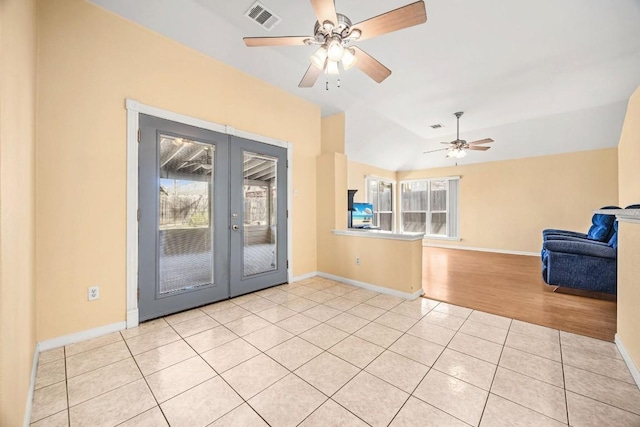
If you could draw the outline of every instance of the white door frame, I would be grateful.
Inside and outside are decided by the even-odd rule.
[[[287,274],[288,281],[292,282],[292,268],[293,264],[292,253],[292,196],[293,144],[264,136],[232,128],[232,127],[188,116],[144,104],[132,99],[126,99],[127,121],[127,178],[126,221],[127,225],[126,238],[126,266],[127,306],[126,321],[128,329],[139,325],[138,301],[138,159],[138,142],[139,114],[144,114],[200,128],[256,141],[280,147],[287,149],[287,159],[288,163],[287,174],[288,188],[287,209],[289,214],[287,224],[287,257],[288,261]]]

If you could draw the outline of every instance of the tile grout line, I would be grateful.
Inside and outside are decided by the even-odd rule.
[[[246,404],[268,425],[270,424],[263,418],[261,414],[257,412],[241,394],[234,388],[227,381],[222,375],[223,374],[219,372],[204,359],[185,339],[181,337],[181,338],[196,354],[206,365],[210,367],[225,384],[242,400],[242,403],[232,408],[228,411],[212,421],[209,425],[214,423],[228,414],[232,412],[244,404]],[[191,390],[209,380],[209,379],[191,387],[179,393],[166,400],[168,401]],[[241,339],[248,344],[255,348],[251,343],[249,343],[240,336],[238,335],[239,339]],[[259,356],[261,354],[265,354],[256,348],[261,353],[247,360],[248,361],[254,358]],[[245,361],[235,366],[237,366],[246,362]],[[224,325],[221,322],[220,325]],[[167,423],[170,424],[167,419]],[[166,420],[166,414],[165,417]],[[220,344],[223,345],[225,344]],[[229,368],[232,369],[234,368]],[[164,416],[164,411],[163,414]]]
[[[170,424],[159,403],[148,382],[146,377],[143,373],[129,346],[124,337],[122,337],[133,360],[136,366],[150,393],[152,397],[156,403],[156,407],[160,410],[161,413],[168,425]],[[127,420],[123,421],[123,423],[128,421],[148,411],[148,410],[135,415]]]
[[[65,387],[66,391],[67,411],[67,423],[68,427],[72,426],[71,425],[71,411],[69,397],[68,375],[67,368],[66,350],[66,346],[64,347],[63,348],[63,357],[65,369]]]
[[[414,393],[420,385],[424,380],[444,351],[447,347],[445,346],[431,366],[429,365],[427,370],[420,380],[409,394],[407,398],[393,416],[390,421],[388,425],[392,424],[395,419],[405,406],[409,400],[413,397],[418,398],[414,396]],[[393,350],[390,350],[390,347],[403,337],[407,335],[407,331],[414,327],[415,325],[423,319],[436,308],[439,304],[436,305],[426,313],[409,328],[400,335],[385,351],[390,351],[396,354]],[[365,369],[378,359],[385,352],[383,352],[366,366]],[[378,378],[375,374],[370,374]],[[379,379],[386,382],[384,379],[380,378]],[[399,355],[405,357],[407,356]],[[406,358],[412,360],[414,359]],[[414,362],[421,363],[416,361]]]
[[[572,390],[567,390],[570,392],[586,398],[602,404],[611,407],[640,417],[640,411],[637,413],[613,404],[609,403],[597,398]],[[613,378],[611,378],[601,374],[595,373],[579,368],[574,367],[570,365],[566,365],[578,370],[582,371],[608,379],[621,382],[625,384],[633,385]],[[563,365],[563,373],[564,371],[564,363]]]
[[[516,405],[536,413],[546,418],[562,423],[562,422],[554,418],[535,409],[529,407],[505,397],[500,395],[494,394],[489,390],[489,395],[492,394],[501,398]],[[501,368],[515,373],[535,380],[539,381],[556,388],[562,388],[552,384],[548,383],[544,381],[505,367],[498,364],[497,368]],[[496,374],[494,374],[494,381],[497,374],[497,369],[496,370]],[[512,348],[511,347],[503,346],[503,351],[505,347]],[[567,422],[563,424],[568,425],[568,417]],[[492,382],[491,389],[493,385],[493,380]],[[525,353],[532,354],[532,353],[525,352]],[[499,361],[501,360],[502,354]],[[551,360],[550,358],[546,360]],[[553,362],[560,363],[555,361]],[[484,416],[484,409],[483,414]],[[486,404],[485,407],[486,410]]]
[[[505,336],[505,343],[502,345],[499,358],[498,358],[495,371],[487,394],[487,398],[483,407],[483,409],[479,420],[478,421],[478,425],[482,422],[488,403],[489,397],[491,396],[493,387],[500,363],[506,344],[507,337],[509,332],[511,331],[511,327],[513,323],[512,319],[509,324],[509,328],[507,331],[507,336]]]
[[[563,390],[565,405],[565,410],[567,422],[567,425],[570,425],[569,406],[566,385],[567,387],[566,381],[564,355],[560,333],[559,332],[558,338],[560,349],[560,355],[562,371],[563,381]]]
[[[463,382],[479,389],[483,391],[487,391],[487,400],[485,400],[485,408],[488,401],[488,397],[490,393],[490,391],[485,390],[475,385],[456,377],[454,377],[435,368],[434,367],[437,362],[442,356],[443,353],[448,349],[455,351],[478,360],[493,364],[482,359],[476,357],[453,349],[449,347],[449,345],[455,336],[459,333],[465,333],[461,332],[459,327],[455,332],[454,336],[448,341],[447,345],[443,346],[444,347],[441,353],[436,359],[425,375],[418,384],[414,390],[411,394],[410,397],[412,396],[418,400],[460,421],[465,424],[469,424],[467,422],[461,419],[455,415],[441,408],[437,407],[430,403],[425,401],[414,395],[415,391],[426,377],[432,370],[443,374],[456,379],[459,381]],[[439,304],[422,317],[423,318],[436,308]],[[426,322],[438,326],[443,327],[441,326],[430,322]],[[465,318],[465,322],[471,314],[471,313]],[[478,422],[478,425],[482,418],[482,413],[480,419]],[[451,315],[447,313],[443,313],[444,314]],[[497,370],[497,364],[496,366],[496,372]],[[483,408],[483,412],[484,414],[484,406]],[[444,329],[449,329],[448,327]],[[436,312],[442,313],[438,311]],[[425,340],[429,342],[431,341]],[[491,341],[485,340],[489,342]],[[494,376],[495,378],[495,371]]]

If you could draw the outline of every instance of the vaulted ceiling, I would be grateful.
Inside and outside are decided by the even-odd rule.
[[[438,143],[455,138],[455,111],[465,111],[461,121],[461,138],[470,140],[492,137],[495,141],[488,152],[472,152],[457,163],[464,164],[617,146],[628,97],[640,83],[640,0],[562,0],[514,1],[496,0],[426,0],[427,23],[360,42],[359,46],[392,70],[392,75],[379,85],[355,68],[340,74],[340,87],[330,78],[328,91],[323,76],[312,89],[302,89],[297,86],[309,63],[309,56],[317,49],[312,46],[247,48],[241,40],[245,36],[311,35],[316,19],[311,4],[305,0],[260,0],[263,4],[282,18],[282,22],[269,32],[244,16],[255,0],[165,0],[143,1],[119,0],[92,0],[92,2],[298,96],[320,105],[324,115],[346,112],[346,154],[352,160],[392,170],[408,170],[453,165],[455,160],[445,158],[445,151],[425,155],[421,152],[444,147]],[[412,2],[408,0],[336,0],[336,10],[357,22]],[[432,124],[443,124],[441,129],[431,129]]]

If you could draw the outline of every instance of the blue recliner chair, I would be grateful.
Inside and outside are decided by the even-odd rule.
[[[607,243],[579,239],[557,240],[550,239],[543,242],[542,257],[542,275],[545,282],[550,285],[614,294],[617,292],[617,222],[614,222],[614,232]]]
[[[613,227],[615,220],[615,215],[594,214],[592,218],[592,225],[586,234],[572,231],[555,229],[549,229],[543,230],[543,241],[550,240],[565,240],[582,239],[601,242],[608,242],[614,232]],[[617,206],[605,206],[600,209],[621,209]]]

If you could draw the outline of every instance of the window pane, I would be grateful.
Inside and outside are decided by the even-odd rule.
[[[426,211],[428,206],[427,191],[427,181],[418,182],[402,183],[402,211]]]
[[[374,210],[375,211],[380,210],[378,207],[378,181],[376,180],[369,180],[369,192],[368,197],[369,203],[373,204]]]
[[[426,232],[426,213],[402,213],[403,227],[404,232]]]
[[[383,230],[388,231],[392,231],[393,227],[392,219],[394,214],[390,213],[380,213],[379,216],[380,220],[379,221],[379,225],[382,231]]]
[[[431,181],[431,211],[446,211],[447,209],[446,203],[447,199],[447,181]]]
[[[431,233],[429,234],[436,235],[446,235],[447,231],[446,221],[447,213],[432,213],[431,218]]]
[[[158,186],[159,197],[158,286],[158,294],[163,295],[213,284],[213,249],[211,244],[213,201],[209,198],[212,193],[215,147],[198,142],[166,135],[160,135],[159,177]]]
[[[392,211],[392,184],[387,182],[379,182],[379,205],[374,205],[375,210],[380,211]]]
[[[277,159],[249,152],[244,152],[244,178],[243,195],[244,213],[243,234],[244,238],[243,253],[243,276],[248,276],[277,269],[277,247],[276,243],[277,231],[277,214],[276,210],[277,202],[276,186],[277,178]]]

